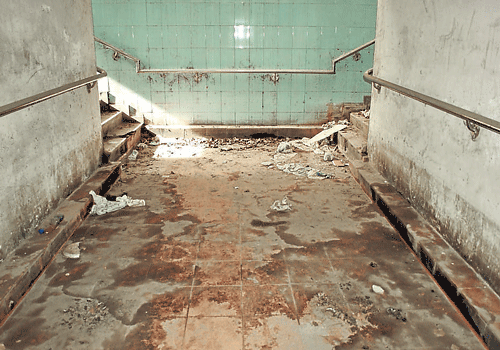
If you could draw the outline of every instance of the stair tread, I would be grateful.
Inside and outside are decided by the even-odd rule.
[[[351,113],[350,116],[350,121],[353,126],[358,130],[359,130],[360,134],[366,139],[368,138],[369,124],[369,119],[365,117],[361,113],[357,112],[355,113]]]
[[[108,137],[116,137],[125,136],[129,134],[134,132],[141,127],[142,124],[137,122],[127,122],[123,121],[119,124],[108,133]]]
[[[106,112],[101,112],[101,126],[102,126],[111,121],[115,118],[122,112],[119,111],[104,111]]]
[[[104,140],[103,144],[104,154],[108,155],[114,152],[115,150],[124,146],[126,142],[126,137],[112,137],[114,138],[109,138]]]

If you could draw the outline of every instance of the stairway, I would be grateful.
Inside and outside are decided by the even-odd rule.
[[[338,145],[341,152],[349,159],[359,161],[368,162],[367,146],[369,125],[369,115],[365,116],[366,112],[353,112],[349,114],[350,126],[339,133],[338,138]]]
[[[121,156],[134,148],[139,143],[141,136],[141,130],[143,123],[139,122],[121,111],[113,107],[114,106],[102,100],[100,101],[101,109],[101,125],[103,141],[102,164],[105,164],[117,161]]]

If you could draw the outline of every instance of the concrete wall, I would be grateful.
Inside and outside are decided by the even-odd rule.
[[[95,170],[98,165],[101,145],[100,120],[97,88],[89,94],[85,87],[0,118],[0,259],[20,240],[34,233],[35,226],[58,202]],[[29,96],[96,74],[92,24],[91,0],[28,0],[23,2],[3,1],[0,18],[0,105],[4,105]]]
[[[331,59],[375,38],[376,0],[333,1],[329,0],[271,0],[249,1],[217,0],[93,0],[94,21],[96,36],[142,60],[144,68],[202,68],[331,69]],[[276,84],[266,74],[210,74],[196,78],[193,74],[136,74],[134,63],[124,59],[113,60],[112,53],[96,43],[97,63],[110,73],[109,89],[120,104],[130,104],[155,124],[247,124],[262,125],[318,123],[326,119],[340,102],[363,102],[363,95],[369,95],[370,89],[362,80],[361,72],[372,66],[373,46],[364,50],[357,61],[350,58],[338,65],[338,74],[334,76],[281,74]]]
[[[380,93],[373,89],[369,142],[369,152],[374,163],[418,209],[433,221],[445,238],[500,292],[500,184],[500,135],[482,129],[477,140],[472,142],[470,133],[461,120],[383,88]],[[379,0],[378,9],[374,74],[382,78],[496,120],[500,120],[500,86],[498,82],[500,71],[500,9],[497,1],[489,0],[453,0],[410,2],[395,0]]]

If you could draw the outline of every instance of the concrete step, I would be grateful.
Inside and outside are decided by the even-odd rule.
[[[350,161],[354,160],[366,162],[368,161],[367,151],[367,141],[364,136],[360,136],[358,130],[352,127],[339,132],[337,137],[339,149]]]
[[[101,121],[102,137],[106,137],[110,131],[119,126],[122,122],[122,113],[123,112],[114,110],[115,111],[106,111],[101,113]]]
[[[103,150],[102,163],[108,163],[116,161],[121,155],[126,152],[127,148],[126,147],[126,137],[112,137],[114,138],[105,139],[103,145]]]
[[[361,112],[350,113],[350,121],[353,127],[355,127],[359,132],[360,136],[361,136],[366,140],[368,139],[369,125],[369,118],[366,118]]]
[[[258,136],[273,135],[279,137],[301,138],[306,137],[310,138],[323,131],[322,127],[317,125],[295,126],[291,125],[281,126],[237,126],[215,125],[197,125],[187,126],[181,125],[173,126],[147,125],[146,128],[156,135],[168,138],[192,138],[199,137],[230,138],[234,137],[243,138],[248,138],[254,136]]]
[[[121,121],[117,126],[108,132],[106,138],[103,139],[103,149],[102,162],[103,164],[115,161],[119,159],[121,155],[134,148],[139,143],[141,136],[141,129],[143,125],[142,123],[126,121]]]

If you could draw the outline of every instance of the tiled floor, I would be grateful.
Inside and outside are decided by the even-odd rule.
[[[484,349],[483,345],[398,235],[346,171],[323,162],[318,155],[301,152],[293,159],[335,175],[334,179],[310,180],[260,166],[261,162],[270,160],[275,149],[275,145],[244,150],[223,152],[210,148],[199,158],[151,160],[151,148],[140,152],[138,161],[124,168],[121,180],[112,188],[112,194],[127,193],[131,198],[146,199],[146,207],[127,208],[98,217],[89,217],[68,242],[80,242],[80,259],[66,259],[60,252],[0,331],[0,342],[8,349],[369,349]],[[271,203],[288,196],[293,210],[285,212],[271,211]],[[383,287],[384,294],[373,293],[372,285]]]

